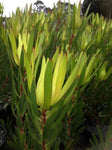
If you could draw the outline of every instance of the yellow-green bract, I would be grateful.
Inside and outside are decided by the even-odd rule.
[[[47,109],[51,106],[55,104],[55,103],[59,101],[59,99],[61,92],[62,88],[65,78],[67,62],[67,54],[63,54],[62,50],[61,52],[58,56],[56,61],[55,56],[51,61],[48,57],[47,61],[43,55],[42,64],[40,75],[38,81],[36,90],[37,104],[42,107],[42,108]]]
[[[68,52],[64,54],[62,50],[59,54],[58,49],[52,59],[47,58],[47,61],[44,56],[43,56],[41,68],[40,75],[37,83],[36,92],[36,96],[37,104],[43,109],[49,109],[49,107],[57,103],[66,93],[69,90],[75,79],[77,80],[71,90],[72,92],[74,88],[78,83],[78,81],[83,69],[87,62],[87,54],[82,52],[79,56],[73,68],[70,72],[66,79],[66,77],[68,61],[69,61],[72,56],[73,55]],[[67,97],[71,95],[71,91],[65,98],[67,99]]]

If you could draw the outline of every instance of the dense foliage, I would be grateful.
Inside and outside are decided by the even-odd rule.
[[[0,49],[0,51],[5,50],[6,57],[5,62],[7,67],[6,58],[8,61],[8,68],[5,72],[8,70],[11,71],[5,74],[8,75],[7,85],[10,83],[9,91],[4,86],[4,89],[7,94],[11,91],[10,103],[9,103],[13,115],[12,119],[8,120],[8,124],[4,123],[5,127],[9,130],[7,143],[13,150],[50,150],[67,149],[65,150],[75,149],[80,142],[80,138],[85,128],[91,124],[96,126],[99,125],[98,131],[98,135],[100,138],[100,142],[102,142],[103,136],[100,127],[102,125],[110,126],[108,130],[111,131],[111,109],[112,111],[111,94],[112,83],[111,76],[112,70],[111,61],[112,51],[111,53],[112,45],[112,22],[111,20],[107,22],[104,18],[99,16],[98,14],[89,16],[80,17],[80,3],[78,7],[69,5],[66,12],[64,3],[62,7],[60,2],[59,5],[47,13],[39,11],[38,13],[34,11],[32,13],[32,6],[28,9],[27,5],[24,11],[22,11],[18,8],[15,14],[13,12],[11,17],[5,20],[7,25],[3,26],[1,23],[1,31],[0,38],[3,45]],[[95,134],[92,141],[93,147],[97,147],[101,145],[97,139]],[[102,143],[107,143],[110,138],[109,132],[108,132],[106,140]],[[103,144],[103,150],[106,148],[107,144]],[[4,58],[1,56],[0,61]],[[2,82],[4,83],[4,79],[1,79]],[[0,123],[3,123],[2,118]]]

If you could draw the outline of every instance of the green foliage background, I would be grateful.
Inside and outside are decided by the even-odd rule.
[[[111,100],[111,74],[112,70],[111,61],[112,38],[111,40],[112,30],[112,20],[107,21],[102,17],[97,14],[95,15],[80,17],[80,4],[78,8],[74,5],[72,13],[70,4],[67,12],[60,4],[58,7],[54,7],[52,12],[49,12],[46,16],[43,12],[39,14],[32,11],[32,6],[28,9],[27,5],[24,11],[22,11],[18,8],[15,14],[13,12],[12,17],[5,19],[7,25],[3,26],[1,21],[0,50],[1,55],[0,60],[1,66],[0,70],[1,72],[4,66],[4,75],[0,77],[1,83],[1,88],[3,91],[4,96],[0,99],[3,103],[3,98],[11,92],[10,106],[15,119],[14,130],[10,127],[13,132],[11,136],[9,130],[9,138],[7,142],[12,148],[19,150],[31,149],[36,150],[41,150],[60,149],[61,144],[66,149],[74,149],[80,138],[80,136],[84,129],[84,122],[88,122],[87,118],[94,124],[98,125],[102,124],[107,125],[111,124],[111,109],[112,105]],[[55,60],[54,55],[58,50],[61,54],[61,51],[69,57],[70,56],[67,66],[65,79],[63,84],[65,84],[71,73],[74,72],[73,82],[62,98],[54,105],[45,110],[36,104],[36,84],[37,84],[41,69],[43,56],[50,61]],[[7,86],[3,88],[4,83],[8,77]],[[77,68],[77,74],[74,73]]]

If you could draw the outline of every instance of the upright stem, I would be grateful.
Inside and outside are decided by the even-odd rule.
[[[70,136],[71,132],[70,128],[71,120],[71,116],[70,118],[69,116],[67,125],[68,127],[68,140],[69,138],[68,145],[68,149],[70,149],[71,145]]]
[[[48,111],[44,110],[42,112],[42,119],[41,117],[42,121],[42,132],[44,132],[44,129],[46,121],[46,112]],[[46,150],[45,144],[47,144],[44,142],[46,141],[42,139],[42,150]]]

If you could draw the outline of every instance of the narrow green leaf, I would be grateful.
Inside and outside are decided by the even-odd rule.
[[[19,40],[18,38],[19,42],[18,40],[19,43],[17,51],[19,59],[20,59],[21,55],[22,48],[23,44],[21,36],[21,34],[19,34]]]
[[[83,83],[85,75],[86,70],[86,66],[85,64],[80,75],[78,83],[78,86],[81,86]]]
[[[24,51],[22,50],[20,58],[20,66],[24,67]]]
[[[112,72],[112,67],[110,67],[107,72],[105,78],[106,79],[109,77]]]
[[[30,98],[32,107],[34,112],[37,114],[37,109],[36,96],[36,87],[34,79],[33,78],[31,89]]]
[[[89,63],[86,70],[85,76],[85,80],[89,77],[92,72],[97,61],[96,59],[96,55],[93,55],[89,62]]]
[[[40,36],[39,43],[39,47],[42,46],[43,43],[45,38],[45,32],[42,32]]]
[[[61,112],[58,116],[56,120],[52,126],[53,129],[57,127],[61,122],[69,108],[69,103],[65,103],[67,104],[63,107],[62,106]],[[62,103],[63,105],[63,102]]]
[[[29,59],[31,56],[31,54],[33,50],[33,44],[34,36],[34,32],[31,32],[28,43],[27,52]]]
[[[25,52],[27,53],[27,48],[30,36],[30,34],[26,32],[25,32],[23,33],[22,34],[22,39]]]
[[[68,103],[71,99],[71,97],[72,97],[76,87],[77,87],[78,81],[79,80],[75,79],[72,84],[64,95],[63,94],[64,100],[64,104]]]
[[[47,63],[46,70],[44,80],[44,108],[47,109],[49,108],[51,102],[52,90],[52,83],[53,69],[53,64],[51,60],[48,60],[48,65]]]
[[[42,62],[40,75],[38,81],[36,91],[36,100],[38,105],[42,107],[43,107],[44,103],[44,79],[45,75],[46,67],[47,64],[44,55],[42,61]]]
[[[13,30],[12,28],[9,34],[9,37],[11,44],[13,55],[14,59],[17,65],[18,63],[19,65],[18,57],[16,43],[16,41]]]
[[[52,118],[48,118],[45,125],[43,133],[43,139],[49,141],[49,140],[51,133],[51,126],[53,125],[53,121]]]
[[[83,53],[81,53],[78,60],[73,69],[67,80],[62,89],[61,92],[60,98],[65,94],[72,84],[75,79],[76,79],[79,68],[81,60],[83,56]]]
[[[57,48],[55,53],[52,59],[53,63],[53,69],[54,67],[54,66],[58,57],[59,52],[59,48]]]
[[[39,40],[39,35],[37,35],[37,37],[35,47],[35,51],[36,55],[35,53],[35,59],[36,59],[39,53],[39,47],[38,49],[39,44],[38,46]]]
[[[41,58],[43,53],[41,47],[40,50],[40,54],[39,52],[38,58],[35,63],[34,73],[34,77],[36,77],[36,76],[38,69]]]
[[[53,75],[53,80],[52,93],[52,98],[54,96],[55,92],[56,84],[59,70],[60,62],[62,58],[63,54],[63,52],[61,52],[58,56],[55,67]]]
[[[67,56],[66,53],[63,57],[63,58],[60,59],[60,61],[58,69],[58,73],[56,82],[54,86],[55,86],[55,92],[52,98],[52,103],[50,104],[53,104],[57,102],[59,100],[61,89],[63,85],[65,78],[66,73],[67,61]]]
[[[33,77],[32,71],[29,59],[28,58],[27,54],[24,50],[24,59],[26,71],[27,77],[27,79],[29,90],[31,90],[31,88]]]
[[[99,75],[99,78],[101,81],[105,78],[106,74],[106,67],[107,63],[106,61],[102,67],[101,67]]]
[[[82,53],[82,55],[80,55],[80,57],[78,61],[77,60],[78,66],[78,74],[77,74],[80,78],[80,75],[85,64],[86,64],[87,60],[87,58],[86,53]]]

